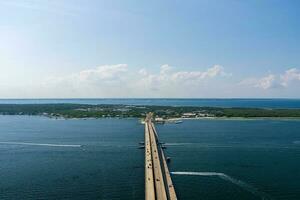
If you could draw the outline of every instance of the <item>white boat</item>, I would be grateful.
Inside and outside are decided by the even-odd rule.
[[[174,122],[176,123],[174,124],[178,124],[183,122],[184,121],[178,120]]]

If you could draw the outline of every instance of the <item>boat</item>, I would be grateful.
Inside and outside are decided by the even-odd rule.
[[[177,124],[184,122],[181,120],[174,119],[170,119],[165,121],[168,123],[172,123]]]
[[[178,120],[174,122],[176,123],[174,124],[178,124],[183,122],[184,121]]]
[[[166,158],[167,162],[170,162],[172,160],[170,159],[172,158],[168,157]]]

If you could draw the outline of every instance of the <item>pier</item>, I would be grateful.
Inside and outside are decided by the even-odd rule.
[[[164,153],[160,143],[159,144],[159,139],[154,125],[152,122],[152,113],[148,113],[146,117],[145,122],[145,200],[177,200],[176,192],[175,191],[169,171]]]

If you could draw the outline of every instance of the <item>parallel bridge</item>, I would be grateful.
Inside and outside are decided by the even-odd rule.
[[[177,197],[175,191],[169,171],[164,153],[158,139],[158,135],[154,126],[152,122],[152,113],[148,113],[145,122],[145,200],[177,200]]]

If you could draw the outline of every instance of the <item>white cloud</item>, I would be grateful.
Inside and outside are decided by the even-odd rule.
[[[162,65],[160,69],[160,73],[162,74],[166,74],[170,72],[171,72],[171,71],[173,68],[167,64],[163,65]]]
[[[260,88],[261,89],[266,90],[274,88],[276,88],[280,87],[280,84],[276,75],[272,74],[269,74],[269,75],[259,78],[247,78],[243,80],[239,83],[239,85],[244,86],[248,86],[256,88]]]
[[[172,80],[177,81],[196,80],[201,80],[211,78],[213,78],[217,76],[221,76],[225,75],[224,69],[222,66],[216,65],[212,67],[207,69],[206,71],[181,71],[175,72],[169,75],[170,76]]]
[[[117,65],[105,65],[97,67],[93,69],[89,69],[81,71],[80,72],[65,76],[61,77],[53,77],[47,80],[47,84],[51,81],[55,83],[60,82],[64,82],[85,83],[98,83],[99,81],[106,82],[113,81],[117,81],[121,80],[124,73],[128,71],[128,66],[125,64],[119,64]]]
[[[193,92],[204,86],[202,85],[203,81],[226,75],[222,66],[216,65],[204,71],[178,71],[169,65],[162,65],[158,73],[151,73],[142,68],[136,71],[129,70],[127,64],[120,64],[116,65],[106,65],[84,70],[79,72],[61,77],[55,77],[47,79],[44,83],[43,87],[50,89],[54,92],[69,96],[77,96],[108,97],[153,96],[173,96],[188,95]]]
[[[269,89],[274,88],[278,85],[276,82],[276,76],[272,74],[270,74],[266,76],[261,78],[247,78],[241,81],[238,85],[241,86],[251,87],[255,88],[259,88],[265,90]]]
[[[146,69],[142,68],[144,69],[140,69],[139,72],[140,75],[145,76],[148,74]]]
[[[173,73],[171,76],[172,79],[177,81],[196,80],[201,80],[218,76],[222,76],[226,75],[226,74],[223,67],[219,65],[216,65],[212,67],[207,69],[206,71],[181,71]]]
[[[95,69],[91,69],[82,71],[74,75],[81,81],[98,81],[98,80],[102,81],[113,80],[117,80],[121,79],[123,73],[127,71],[127,65],[125,64],[120,64],[116,65],[108,65],[100,66]]]
[[[276,79],[275,75],[271,74],[269,75],[264,77],[258,80],[255,86],[256,87],[261,88],[266,90],[267,89],[273,88],[276,87],[277,83],[276,84]]]
[[[280,76],[281,82],[282,85],[286,87],[288,86],[290,82],[295,81],[300,81],[300,70],[296,69],[297,68],[294,68],[287,70],[284,74]]]
[[[115,65],[105,65],[88,69],[58,77],[51,77],[42,82],[35,82],[31,85],[17,86],[14,87],[10,86],[0,85],[0,91],[2,98],[31,97],[54,98],[89,97],[186,97],[266,97],[299,96],[297,83],[300,83],[300,71],[295,68],[289,69],[281,74],[267,74],[266,76],[249,78],[245,79],[238,84],[232,78],[228,79],[229,74],[225,72],[224,68],[218,64],[204,70],[179,70],[169,65],[162,65],[157,73],[150,70],[151,68],[130,69],[127,64],[119,64]]]
[[[226,75],[222,66],[216,65],[210,68],[205,71],[177,71],[172,67],[168,65],[161,65],[159,73],[148,73],[143,69],[138,72],[144,76],[138,79],[138,84],[143,86],[141,88],[146,88],[153,91],[168,92],[175,90],[177,90],[177,92],[187,90],[191,90],[190,86],[201,87],[201,81],[207,80],[218,76],[222,76]]]
[[[60,77],[50,77],[43,82],[41,86],[40,90],[47,91],[47,94],[62,97],[111,97],[121,95],[127,90],[128,68],[127,64],[118,64],[116,65],[105,65],[90,69],[83,70],[79,72],[64,76]]]
[[[284,74],[274,75],[276,74],[270,74],[266,76],[259,78],[247,78],[243,80],[238,84],[240,85],[249,86],[259,88],[266,90],[274,88],[288,87],[291,82],[300,81],[300,70],[299,70],[295,68],[292,68],[285,71]]]

